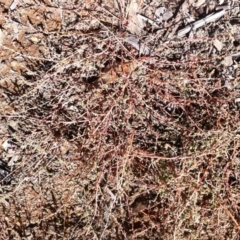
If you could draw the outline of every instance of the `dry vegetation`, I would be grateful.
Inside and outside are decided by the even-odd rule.
[[[11,167],[11,171],[5,165],[0,191],[0,219],[1,239],[177,239],[240,239],[240,128],[239,115],[240,77],[239,64],[240,48],[239,1],[173,1],[81,0],[72,1],[30,0],[8,1],[0,0],[0,109],[1,159]],[[184,18],[186,11],[197,20],[215,11],[219,2],[232,6],[226,15],[214,23],[207,24],[192,34],[177,39],[176,32],[187,24]],[[167,21],[162,20],[155,25],[142,22],[135,29],[136,17],[135,10],[152,20],[158,6],[163,6],[173,13]],[[125,40],[131,32],[151,50],[151,55],[141,54]]]

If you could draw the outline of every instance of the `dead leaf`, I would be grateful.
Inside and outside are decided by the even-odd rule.
[[[19,2],[19,0],[13,0],[13,1],[10,7],[10,10],[14,10],[17,6]]]
[[[129,22],[127,28],[132,34],[142,35],[141,34],[143,29],[145,25],[145,23],[138,15],[139,12],[141,8],[142,2],[142,0],[132,0],[129,5],[127,10],[128,22]]]
[[[120,77],[124,75],[128,75],[129,74],[137,68],[138,62],[136,61],[130,61],[132,62],[118,63],[119,64],[114,66],[109,69],[110,68],[105,69],[105,70],[102,74],[100,78],[104,83],[110,83],[114,82]]]
[[[138,40],[133,36],[130,36],[126,38],[125,41],[130,44],[136,49],[138,50],[140,55],[142,54],[145,55],[149,55],[150,53],[150,49],[144,44],[140,44]]]
[[[14,111],[13,107],[9,105],[6,101],[0,101],[0,114],[6,115],[7,114],[13,113]]]

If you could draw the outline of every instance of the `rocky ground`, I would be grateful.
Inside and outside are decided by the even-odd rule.
[[[0,179],[0,217],[1,239],[204,239],[239,239],[240,229],[240,196],[239,192],[240,164],[240,124],[239,120],[240,94],[240,17],[238,1],[210,0],[159,1],[137,0],[78,0],[74,1],[36,0],[0,0]]]

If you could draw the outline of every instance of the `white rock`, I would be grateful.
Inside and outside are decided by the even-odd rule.
[[[223,46],[222,42],[221,42],[217,39],[216,38],[213,42],[214,47],[220,52],[222,50]]]

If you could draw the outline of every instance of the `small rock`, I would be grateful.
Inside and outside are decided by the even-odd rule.
[[[223,46],[222,42],[221,42],[217,39],[216,38],[213,42],[214,47],[220,52],[222,50]]]
[[[226,56],[222,61],[221,63],[225,66],[228,67],[232,65],[233,63],[232,56]]]

